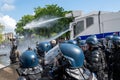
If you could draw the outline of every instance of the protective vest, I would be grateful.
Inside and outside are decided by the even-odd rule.
[[[95,71],[103,70],[105,68],[105,64],[104,55],[103,56],[104,52],[103,54],[102,51],[98,49],[95,49],[91,51],[87,51],[86,56],[87,66],[90,70],[94,72]]]

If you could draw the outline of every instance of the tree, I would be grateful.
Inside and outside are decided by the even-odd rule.
[[[24,27],[27,23],[31,22],[34,18],[34,16],[32,15],[25,15],[17,22],[16,26],[18,27],[15,29],[16,33],[23,34],[24,36],[25,32],[26,31],[30,32],[30,30],[25,30]]]
[[[38,19],[42,17],[47,18],[57,17],[61,17],[61,18],[58,22],[54,24],[50,27],[49,28],[45,28],[45,27],[46,26],[42,27],[46,29],[39,30],[42,28],[37,29],[37,33],[38,32],[42,31],[43,34],[42,35],[50,37],[49,36],[53,33],[57,33],[63,30],[67,27],[68,29],[68,25],[70,21],[71,23],[71,19],[62,18],[66,15],[64,14],[68,13],[72,11],[64,11],[64,9],[63,8],[58,6],[55,4],[56,5],[53,4],[51,5],[47,5],[44,7],[43,8],[39,6],[40,7],[35,8],[34,14],[35,12],[35,18]],[[46,35],[44,34],[47,33]]]
[[[23,16],[21,20],[19,20],[16,26],[18,27],[15,29],[16,33],[23,34],[23,35],[27,33],[32,34],[34,32],[36,34],[43,35],[41,36],[46,36],[50,37],[51,34],[60,32],[61,31],[69,27],[68,26],[68,25],[71,20],[72,19],[69,19],[63,18],[65,15],[65,14],[71,12],[69,11],[64,11],[64,10],[63,8],[56,5],[57,4],[54,4],[50,5],[46,5],[45,7],[41,7],[39,6],[36,8],[34,10],[35,15],[27,15]],[[44,24],[42,27],[43,28],[35,28],[31,30],[29,29],[26,30],[23,28],[25,25],[33,20],[39,20],[40,18],[44,18],[45,20],[47,19],[54,18],[57,17],[61,18],[60,20],[59,20],[55,23],[49,23],[45,26]],[[46,26],[51,25],[48,27]]]
[[[63,8],[58,6],[55,4],[56,5],[53,4],[51,5],[46,5],[45,7],[41,8],[40,6],[36,8],[35,9],[34,13],[35,11],[35,17],[36,19],[42,17],[48,16],[51,17],[51,16],[62,17],[64,16],[66,11],[65,12]]]

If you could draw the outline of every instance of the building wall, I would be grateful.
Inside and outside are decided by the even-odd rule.
[[[5,40],[12,38],[13,38],[13,33],[5,33],[3,36]]]

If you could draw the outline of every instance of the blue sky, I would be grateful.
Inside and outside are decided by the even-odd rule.
[[[112,11],[116,11],[120,10],[120,0],[7,0],[10,1],[14,1],[11,3],[10,4],[14,6],[14,9],[9,11],[0,11],[0,12],[10,16],[17,20],[19,20],[21,17],[22,16],[26,14],[32,14],[34,12],[34,8],[39,6],[43,7],[48,4],[58,4],[58,6],[60,6],[64,8],[66,10],[83,10],[84,12],[88,12],[97,10]],[[5,0],[0,0],[3,1]]]
[[[15,23],[19,20],[20,20],[21,17],[27,14],[33,14],[34,12],[34,8],[39,6],[43,7],[48,4],[57,4],[57,5],[62,7],[66,10],[81,10],[86,13],[93,11],[99,11],[97,10],[106,11],[119,11],[120,9],[120,0],[0,0],[0,22],[1,22],[3,17],[7,16],[9,18],[15,20],[12,22],[16,22]],[[4,21],[3,21],[4,23],[6,22]]]

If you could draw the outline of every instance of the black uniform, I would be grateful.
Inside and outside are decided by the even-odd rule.
[[[120,36],[113,36],[112,41],[113,46],[112,51],[113,51],[112,56],[112,66],[111,66],[113,74],[113,80],[120,80],[119,76],[120,78]]]
[[[10,52],[10,57],[9,55],[11,63],[11,64],[14,63],[16,63],[17,62],[17,58],[19,58],[19,54],[16,53],[17,48],[18,47],[13,45]]]
[[[52,76],[52,80],[92,80],[93,76],[91,72],[86,68],[84,66],[80,68],[71,68],[69,67],[70,65],[68,61],[64,58],[58,60],[60,64],[60,65],[54,68],[52,68],[52,69],[49,73],[50,76]],[[96,80],[97,80],[95,76],[94,78]]]
[[[112,64],[113,64],[112,68],[113,70],[113,80],[120,80],[120,47],[116,49],[113,49],[113,51],[114,51]]]
[[[85,56],[86,58],[88,70],[89,69],[92,71],[90,72],[94,72],[97,76],[98,80],[104,80],[104,72],[105,66],[105,62],[103,54],[104,54],[101,49],[100,49],[97,47],[93,47],[93,49],[92,50],[88,50]]]

